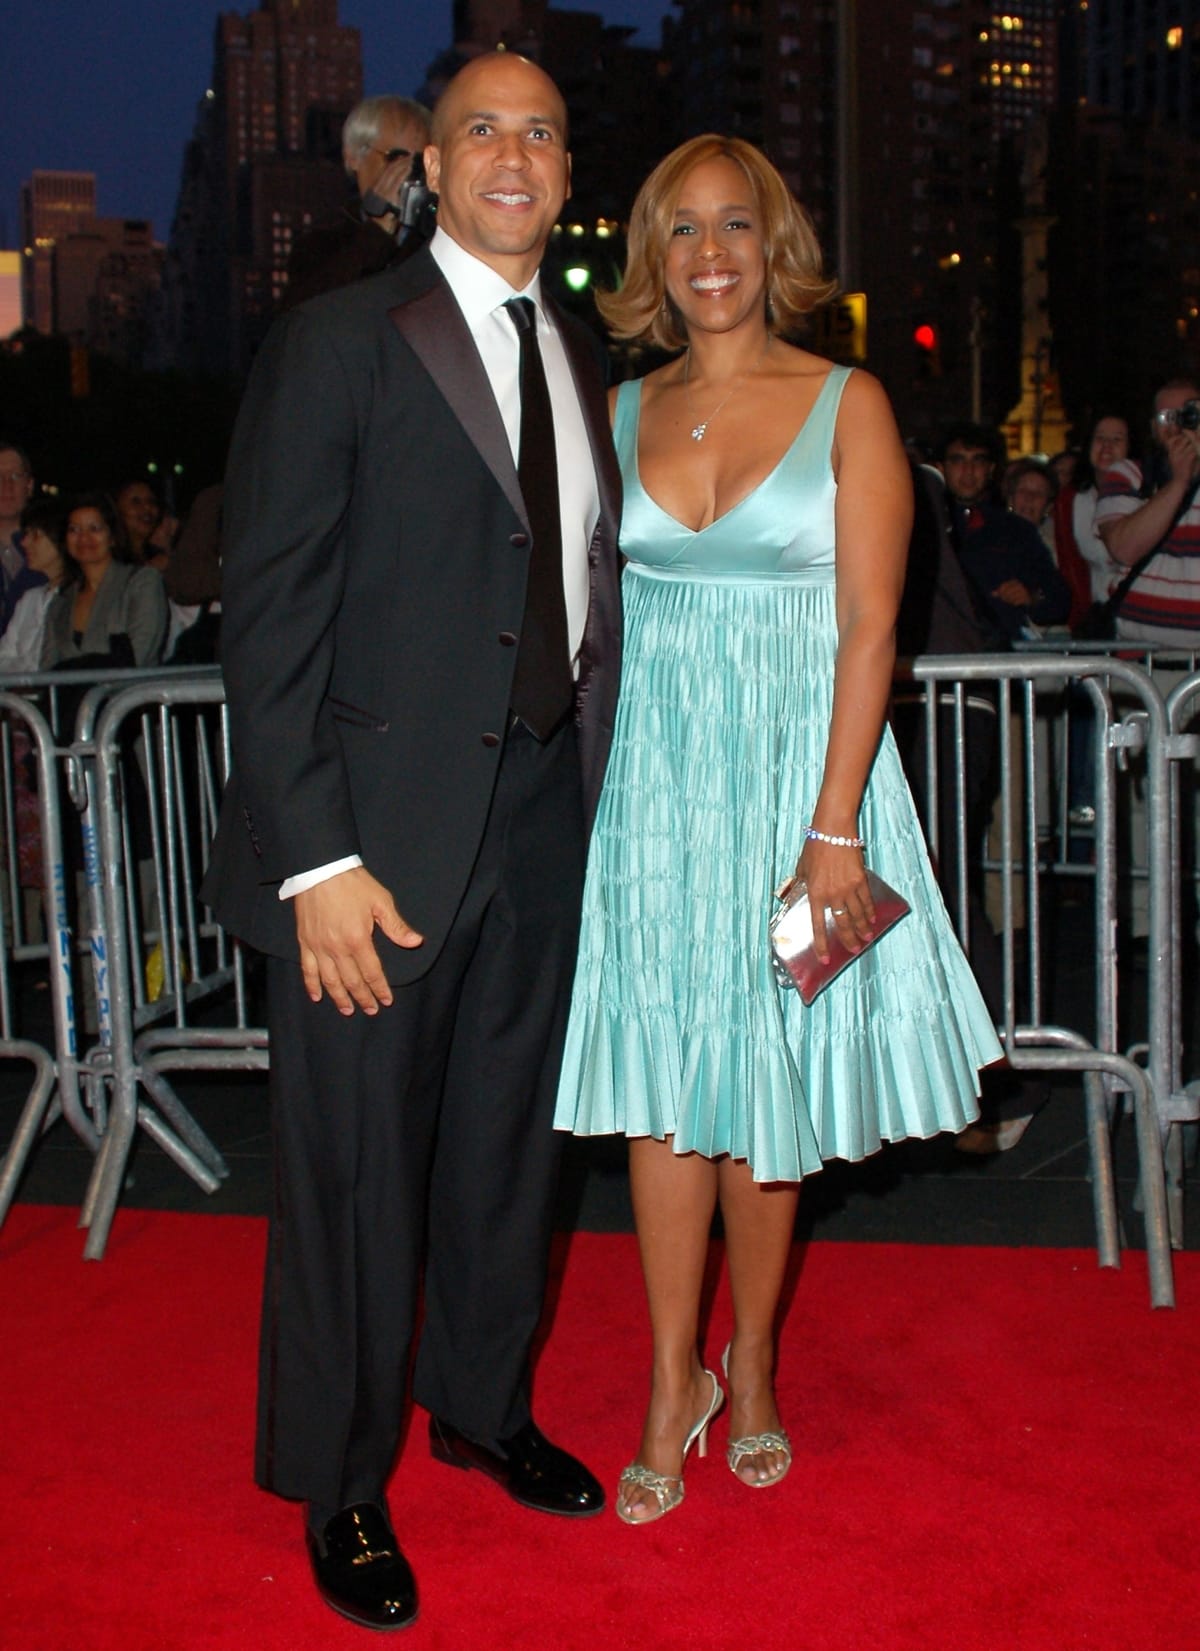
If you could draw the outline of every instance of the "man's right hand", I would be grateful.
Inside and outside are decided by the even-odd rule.
[[[364,869],[356,866],[293,896],[301,967],[307,993],[316,1004],[326,990],[341,1014],[353,1015],[355,1003],[370,1016],[394,999],[372,939],[376,923],[391,942],[410,950],[422,945],[424,937],[408,925],[397,909],[390,892]]]
[[[371,186],[370,193],[389,204],[389,212],[373,216],[373,221],[382,225],[391,233],[397,226],[398,214],[395,209],[399,204],[402,188],[409,176],[412,164],[411,157],[406,154],[387,164]]]
[[[992,592],[992,596],[1008,605],[1027,608],[1035,604],[1035,596],[1024,583],[1014,577],[1005,581]]]
[[[1195,432],[1187,430],[1177,425],[1171,425],[1162,430],[1160,438],[1168,458],[1172,479],[1184,486],[1190,486],[1200,473],[1200,443]]]

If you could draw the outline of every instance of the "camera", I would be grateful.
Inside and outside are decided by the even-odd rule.
[[[389,212],[397,217],[395,237],[400,246],[416,232],[424,240],[432,236],[436,199],[429,190],[426,181],[422,154],[419,150],[413,156],[410,171],[401,188],[398,202],[389,202],[373,190],[366,191],[362,198],[362,209],[371,217],[379,217]]]
[[[1200,430],[1200,400],[1190,399],[1178,408],[1166,408],[1158,410],[1154,416],[1154,423],[1160,428],[1176,427],[1188,431]]]

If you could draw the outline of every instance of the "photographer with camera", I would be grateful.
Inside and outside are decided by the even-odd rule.
[[[1155,685],[1164,696],[1188,673],[1188,661],[1172,655],[1200,648],[1200,456],[1200,393],[1194,380],[1181,377],[1165,384],[1155,396],[1146,476],[1137,461],[1124,458],[1100,478],[1095,529],[1115,561],[1125,566],[1124,590],[1109,597],[1116,607],[1117,638],[1159,647],[1149,663]],[[1136,762],[1127,816],[1131,865],[1146,866],[1148,857],[1147,826],[1142,775]],[[1137,938],[1148,934],[1147,883],[1133,878],[1128,887],[1130,931]],[[1182,802],[1184,820],[1192,815],[1196,842],[1200,840],[1200,793],[1192,786],[1191,799]]]
[[[1175,379],[1163,386],[1155,397],[1151,427],[1152,449],[1145,476],[1137,461],[1124,458],[1102,477],[1094,527],[1114,560],[1136,574],[1126,586],[1117,615],[1117,635],[1123,639],[1172,645],[1181,649],[1200,648],[1200,506],[1196,499],[1200,468],[1200,391],[1191,379]]]
[[[372,274],[404,259],[432,233],[429,193],[425,185],[422,156],[429,136],[430,112],[419,102],[393,94],[363,99],[348,115],[342,130],[343,159],[348,178],[352,178],[357,198],[335,225],[316,228],[297,240],[288,263],[288,283],[279,305],[283,310]]]

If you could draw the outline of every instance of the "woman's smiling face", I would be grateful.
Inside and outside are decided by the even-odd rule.
[[[766,264],[759,213],[749,181],[736,161],[720,156],[699,163],[685,178],[676,208],[673,231],[668,245],[665,271],[667,292],[688,325],[721,332],[733,330],[751,317],[763,316]]]
[[[94,565],[111,559],[113,550],[113,536],[101,512],[91,507],[80,507],[70,512],[66,531],[67,545],[70,552],[81,566]]]

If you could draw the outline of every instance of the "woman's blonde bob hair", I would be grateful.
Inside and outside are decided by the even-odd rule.
[[[768,326],[775,332],[792,331],[809,311],[832,296],[837,285],[823,276],[820,248],[811,221],[766,157],[755,147],[738,138],[707,134],[686,141],[662,160],[642,185],[633,206],[628,233],[628,252],[624,281],[617,292],[597,294],[599,311],[616,338],[642,340],[668,351],[685,347],[687,339],[681,316],[666,292],[666,258],[685,177],[699,164],[724,157],[738,164],[748,180],[759,219],[766,262],[766,295]]]

